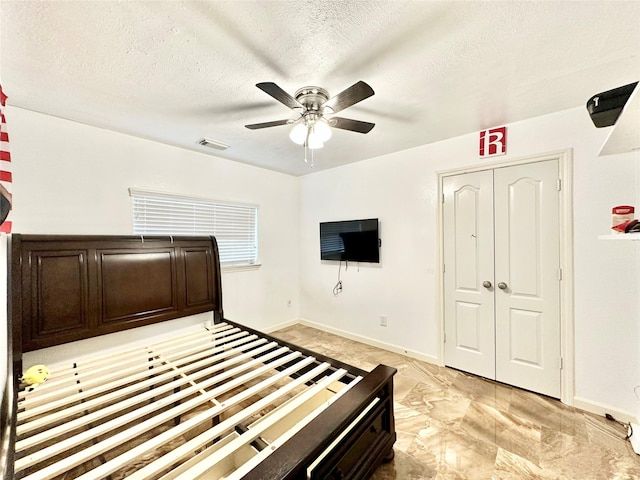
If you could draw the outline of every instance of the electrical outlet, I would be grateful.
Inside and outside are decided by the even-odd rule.
[[[380,315],[380,326],[386,327],[387,325],[387,316],[385,315]]]

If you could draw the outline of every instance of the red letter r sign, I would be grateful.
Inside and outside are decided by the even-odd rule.
[[[507,126],[490,129],[480,132],[480,141],[479,152],[481,157],[506,154],[506,132]]]

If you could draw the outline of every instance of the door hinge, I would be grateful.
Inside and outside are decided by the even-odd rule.
[[[563,370],[564,365],[563,364],[563,357],[560,357],[560,370]]]
[[[445,195],[446,194],[442,193],[442,202],[444,205],[445,201]]]
[[[562,281],[561,280],[563,279],[563,275],[562,268],[559,268],[558,271],[558,280]]]
[[[562,190],[562,179],[558,178],[557,181],[557,190],[560,191]]]
[[[444,332],[444,343],[446,343],[446,332]]]

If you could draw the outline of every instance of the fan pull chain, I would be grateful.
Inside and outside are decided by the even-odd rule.
[[[308,144],[305,140],[304,147],[304,161],[309,164],[310,162],[310,167],[313,168],[314,166],[314,150],[308,148]],[[311,157],[310,161],[309,163],[308,153],[309,150],[311,150]]]

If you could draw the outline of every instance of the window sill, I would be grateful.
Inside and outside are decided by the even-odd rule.
[[[221,273],[231,273],[243,271],[258,270],[262,265],[260,262],[255,264],[245,265],[237,265],[221,266]]]

